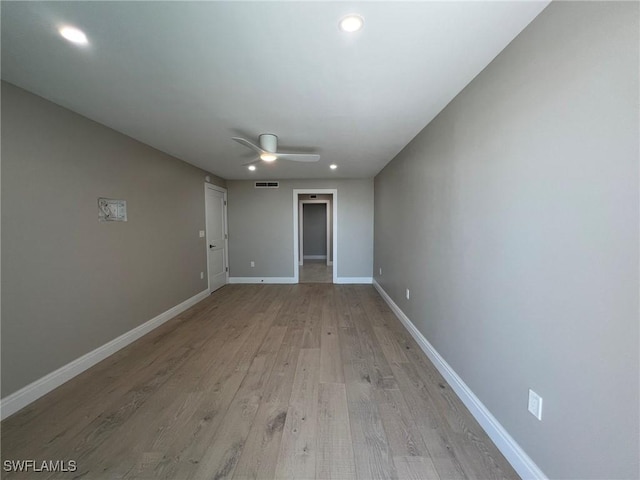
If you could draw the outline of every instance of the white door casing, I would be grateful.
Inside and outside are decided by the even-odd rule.
[[[228,242],[227,238],[226,189],[209,184],[205,184],[206,241],[208,280],[210,293],[214,291],[228,283],[228,261],[227,250]]]

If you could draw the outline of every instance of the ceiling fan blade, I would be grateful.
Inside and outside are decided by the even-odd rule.
[[[245,166],[254,165],[259,163],[263,160],[259,159],[254,160],[247,163],[242,164],[242,166]]]
[[[232,137],[233,140],[245,146],[250,148],[260,154],[265,153],[265,151],[261,148],[259,146],[255,145],[247,140],[239,137]]]
[[[278,160],[279,159],[301,162],[317,162],[320,158],[320,154],[307,154],[285,153],[277,153]]]

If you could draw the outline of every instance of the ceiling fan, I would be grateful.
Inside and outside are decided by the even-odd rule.
[[[248,140],[238,137],[232,137],[233,140],[256,151],[259,155],[258,159],[243,165],[252,165],[261,161],[272,162],[278,159],[301,162],[317,162],[320,158],[319,154],[277,152],[277,143],[278,137],[273,134],[261,134],[259,137],[259,146],[254,144]]]

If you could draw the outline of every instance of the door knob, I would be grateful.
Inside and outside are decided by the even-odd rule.
[[[217,246],[213,245],[211,245],[210,243],[209,248],[214,248]]]

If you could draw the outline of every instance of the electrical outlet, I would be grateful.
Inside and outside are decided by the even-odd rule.
[[[528,411],[533,415],[539,420],[541,420],[542,410],[542,405],[543,399],[537,393],[530,389],[529,388],[528,407]]]
[[[255,261],[251,261],[250,263],[250,267],[253,268],[255,267]]]
[[[204,279],[204,272],[200,272],[200,279]]]
[[[410,298],[410,291],[407,287],[406,292],[406,299],[409,300]]]
[[[379,270],[379,275],[382,276],[382,267],[380,267]]]
[[[200,230],[199,232],[199,236],[200,238],[204,238],[205,236],[205,232],[204,230]]]

